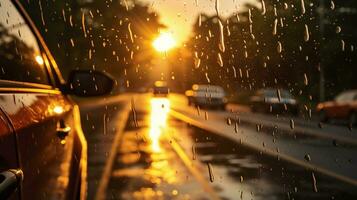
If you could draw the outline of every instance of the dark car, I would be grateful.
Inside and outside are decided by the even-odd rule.
[[[153,88],[153,92],[154,96],[164,96],[164,97],[168,95],[169,93],[169,88],[167,84],[167,82],[163,81],[156,81],[154,84]]]
[[[288,90],[280,89],[269,88],[267,89],[261,89],[257,91],[256,92],[250,99],[251,107],[253,112],[272,113],[288,113],[296,115],[298,115],[299,110],[299,106],[297,101]]]
[[[321,121],[325,122],[331,119],[347,119],[350,124],[352,125],[357,123],[357,90],[351,90],[343,92],[336,96],[334,100],[320,103],[317,106],[317,112],[319,113]]]
[[[203,107],[220,108],[218,109],[224,110],[227,102],[224,89],[222,87],[215,85],[201,85],[195,84],[192,86],[192,90],[186,90],[185,94],[188,100],[188,104],[191,105],[199,106]]]
[[[93,71],[73,71],[66,84],[53,58],[44,41],[21,5],[18,1],[2,0],[0,8],[0,199],[82,199],[86,198],[87,150],[86,141],[80,125],[80,118],[78,106],[74,103],[68,95],[91,96],[101,95],[110,92],[114,84],[113,79],[104,73]]]

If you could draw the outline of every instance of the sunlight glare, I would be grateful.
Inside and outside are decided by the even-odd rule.
[[[173,48],[176,44],[175,40],[172,35],[173,34],[167,33],[161,33],[153,42],[153,47],[159,52],[165,52]]]

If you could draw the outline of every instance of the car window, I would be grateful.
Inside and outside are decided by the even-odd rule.
[[[3,0],[0,4],[0,79],[4,80],[44,84],[49,84],[48,79],[44,65],[44,61],[36,39],[30,28],[16,9],[12,3],[8,0]]]

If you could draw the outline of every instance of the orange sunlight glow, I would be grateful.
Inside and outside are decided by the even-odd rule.
[[[155,40],[154,40],[152,44],[155,49],[159,52],[165,52],[175,47],[176,43],[176,42],[172,34],[165,32],[161,33],[160,34]]]

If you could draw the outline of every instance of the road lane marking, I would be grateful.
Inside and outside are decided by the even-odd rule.
[[[206,178],[203,176],[201,171],[200,171],[194,166],[189,157],[185,152],[181,146],[172,138],[167,134],[165,134],[165,138],[169,141],[169,143],[179,157],[191,173],[201,185],[206,192],[209,193],[210,197],[215,200],[220,200],[220,198],[212,187],[208,182]]]
[[[121,111],[116,121],[118,123],[116,127],[117,132],[116,132],[113,143],[112,144],[108,159],[107,160],[102,174],[96,194],[94,199],[97,200],[102,200],[106,199],[106,195],[108,183],[109,183],[113,166],[116,154],[117,154],[121,136],[122,136],[125,126],[126,126],[130,111],[130,103],[125,101],[125,105],[123,111]]]

